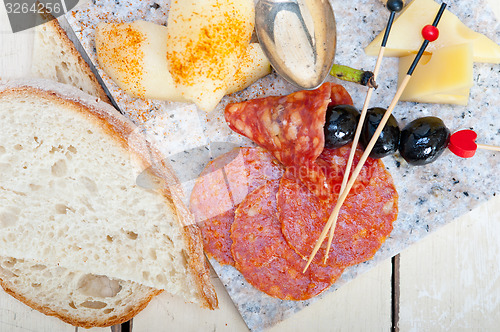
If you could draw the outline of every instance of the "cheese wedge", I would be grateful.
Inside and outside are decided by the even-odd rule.
[[[467,105],[470,87],[473,85],[473,69],[472,44],[468,43],[446,47],[437,50],[431,55],[423,55],[400,99],[402,101],[410,101],[426,103],[437,103]],[[399,85],[405,76],[415,56],[415,54],[399,58]]]
[[[142,98],[176,101],[186,101],[176,86],[168,69],[166,43],[166,27],[148,22],[142,21],[137,21],[133,23],[99,23],[96,29],[96,45],[99,63],[103,69],[119,87],[131,95]],[[268,75],[271,71],[271,65],[258,43],[250,43],[246,48],[234,76],[229,78],[224,94],[230,94],[244,89],[262,77]]]
[[[242,58],[238,69],[233,78],[229,83],[225,94],[230,94],[244,89],[262,77],[271,73],[271,65],[264,53],[259,43],[250,43],[248,46]]]
[[[403,11],[400,15],[394,22],[387,44],[385,51],[385,56],[391,56],[400,57],[418,51],[422,43],[423,39],[421,35],[421,31],[424,26],[433,22],[435,16],[441,6],[432,0],[413,0]],[[440,34],[437,40],[429,44],[426,51],[431,53],[440,48],[465,43],[472,43],[473,47],[473,58],[475,62],[500,63],[500,46],[485,36],[473,31],[464,25],[457,17],[446,9],[438,25]],[[375,56],[378,54],[383,36],[385,31],[383,31],[364,49],[367,55]]]
[[[96,27],[95,40],[99,64],[117,85],[126,92],[136,97],[177,101],[183,101],[184,99],[177,89],[169,72],[166,60],[166,53],[167,31],[166,27],[145,21],[136,21],[132,23],[113,24],[100,22]]]
[[[177,88],[185,99],[192,101],[201,109],[207,111],[212,111],[225,94],[229,82],[234,76],[239,66],[240,61],[250,41],[254,26],[255,14],[253,0],[206,0],[202,1],[192,0],[172,1],[170,10],[167,29],[168,33],[167,42],[167,60],[169,69]]]

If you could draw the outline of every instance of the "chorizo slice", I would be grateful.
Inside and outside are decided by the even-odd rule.
[[[231,129],[247,137],[273,154],[285,167],[294,167],[298,178],[302,180],[306,186],[322,200],[326,200],[325,191],[327,187],[326,178],[321,169],[315,162],[324,149],[324,129],[327,107],[342,104],[352,104],[352,99],[346,90],[340,85],[327,82],[314,90],[303,90],[284,96],[273,96],[227,105],[225,112],[225,117]]]
[[[234,218],[234,211],[241,201],[252,191],[268,180],[281,178],[285,168],[269,153],[261,148],[246,147],[248,148],[237,148],[209,162],[196,181],[190,199],[190,208],[202,232],[205,250],[208,255],[215,258],[219,263],[233,265],[234,261],[231,254],[230,228]]]
[[[281,225],[277,215],[276,196],[279,186],[279,180],[272,180],[250,193],[237,209],[235,213],[235,220],[231,228],[231,236],[233,243],[231,248],[236,267],[250,284],[269,295],[284,300],[305,300],[317,295],[333,284],[344,270],[342,266],[323,266],[313,262],[306,273],[302,273],[306,263],[288,244],[281,231]]]
[[[380,160],[376,160],[369,158],[363,167],[361,172],[340,211],[327,264],[334,266],[348,266],[360,263],[372,258],[375,253],[380,247],[392,230],[392,223],[397,218],[398,208],[398,196],[391,177]],[[339,192],[349,153],[349,146],[334,150],[326,149],[318,159],[327,174],[331,188],[330,197],[332,203],[327,204],[309,191],[307,187],[291,173],[287,171],[281,179],[280,186],[277,197],[278,214],[284,236],[287,242],[301,257],[307,259],[312,251],[335,205]],[[315,258],[325,256],[326,239]],[[355,156],[354,163],[354,168],[363,152],[358,149]]]

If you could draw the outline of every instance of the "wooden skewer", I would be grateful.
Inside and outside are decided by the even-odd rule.
[[[367,92],[356,130],[352,145],[353,149],[351,149],[341,187],[340,193],[342,193],[346,186],[349,176],[357,144],[358,144],[360,136],[366,115],[366,113],[374,88],[375,87],[370,87]],[[402,7],[400,8],[394,8],[391,12],[385,31],[384,35],[376,62],[373,72],[373,79],[376,81],[381,65],[385,50],[388,38],[394,19],[396,10],[400,11]]]
[[[352,165],[353,160],[356,149],[357,144],[358,144],[363,125],[368,107],[374,88],[370,87],[367,92],[362,110],[360,116],[354,138],[352,143],[352,147],[350,153],[342,183],[340,192],[343,192],[346,187]],[[374,79],[376,80],[384,53],[385,47],[381,47],[378,56],[374,71],[373,70]]]
[[[369,104],[374,88],[370,87],[367,92],[354,137],[351,148],[339,194],[342,194],[346,187],[350,175],[354,157],[359,140]],[[393,23],[396,11],[394,8],[390,14],[381,45],[373,72],[373,79],[376,81],[381,65],[390,31]],[[331,227],[328,242],[328,248],[330,248],[336,226],[336,218]],[[328,252],[325,253],[325,263],[328,257]],[[398,11],[402,9],[402,7],[400,7]]]
[[[429,43],[430,39],[425,39],[409,69],[383,117],[359,161],[345,189],[339,196],[337,203],[319,237],[304,269],[303,272],[307,270],[312,261],[323,242],[329,230],[338,218],[339,212],[347,196],[358,176],[365,162],[372,150],[391,114],[408,83],[421,57]],[[437,31],[436,27],[446,7],[445,3],[442,4],[431,27],[433,27]],[[330,246],[327,246],[326,253],[329,253]]]
[[[359,139],[365,119],[368,107],[374,88],[370,87],[368,90],[360,116],[354,138],[352,144],[343,179],[341,187],[339,194],[341,194],[345,191],[351,171],[353,161]],[[374,79],[375,81],[379,70],[385,47],[381,47],[379,53],[373,74]],[[336,218],[331,226],[330,231],[328,242],[328,247],[330,247],[333,237],[335,231],[337,218]],[[325,263],[328,257],[328,252],[326,252],[325,257]]]
[[[328,231],[333,224],[338,219],[338,215],[341,208],[354,183],[371,151],[390,116],[402,93],[412,75],[406,75],[394,97],[389,107],[383,117],[373,136],[360,159],[349,180],[345,189],[339,197],[337,203],[328,220],[313,250],[303,271],[304,273],[309,266],[324,240]],[[329,247],[327,247],[327,254],[329,250]]]
[[[476,143],[476,146],[481,149],[489,150],[494,151],[500,151],[500,146],[496,146],[481,144]]]

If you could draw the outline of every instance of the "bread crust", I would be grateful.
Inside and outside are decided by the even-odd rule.
[[[161,180],[160,193],[164,196],[165,200],[177,214],[179,222],[182,228],[188,254],[188,263],[200,295],[200,306],[211,309],[216,309],[218,305],[215,289],[211,282],[207,261],[203,253],[203,248],[201,232],[195,223],[194,218],[182,201],[182,195],[179,183],[173,172],[165,162],[165,158],[151,143],[147,141],[132,122],[111,106],[71,86],[42,79],[0,82],[0,97],[18,96],[25,97],[37,97],[61,104],[70,110],[84,115],[113,138],[116,143],[136,157],[145,169],[150,169],[152,173]],[[151,294],[151,298],[138,305],[125,317],[118,317],[111,322],[79,322],[72,317],[54,311],[28,299],[17,293],[12,286],[2,281],[1,285],[11,295],[35,309],[45,314],[58,317],[71,324],[85,327],[102,326],[107,326],[126,321],[131,318],[144,308],[154,295],[160,293]]]
[[[186,246],[188,250],[188,256],[189,265],[192,274],[195,278],[197,288],[203,299],[202,306],[211,310],[218,309],[218,301],[215,289],[211,284],[208,263],[204,253],[201,231],[196,224],[194,216],[192,214],[182,201],[181,198],[183,195],[181,187],[170,168],[166,163],[160,152],[149,145],[149,148],[153,157],[151,168],[154,175],[160,179],[163,186],[162,190],[166,196],[170,197],[174,211],[176,211],[179,221],[183,227],[183,235]],[[213,287],[207,287],[204,285],[210,285]]]
[[[127,314],[111,319],[104,321],[96,319],[88,320],[81,320],[76,317],[69,314],[70,313],[59,312],[25,297],[15,290],[15,285],[5,281],[0,278],[0,284],[5,292],[32,308],[48,316],[54,316],[71,325],[85,328],[100,327],[107,327],[123,323],[131,319],[146,307],[153,298],[155,296],[160,294],[162,290],[153,289],[145,295],[143,300],[134,305]]]
[[[45,24],[48,29],[52,30],[71,53],[70,56],[77,60],[79,65],[86,75],[91,82],[94,89],[98,92],[98,96],[102,101],[112,105],[110,100],[101,85],[92,71],[89,65],[82,57],[74,45],[74,44],[69,38],[64,30],[61,26],[56,18],[45,10],[44,9],[44,13],[40,13],[42,20],[46,22]]]

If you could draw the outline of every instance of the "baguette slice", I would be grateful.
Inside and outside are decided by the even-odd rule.
[[[81,56],[68,36],[57,20],[49,13],[40,14],[42,20],[47,23],[39,25],[35,28],[34,46],[32,64],[32,73],[34,77],[50,79],[55,81],[72,85],[91,95],[95,96],[108,103],[111,103],[109,99],[85,60]]]
[[[134,125],[110,106],[72,87],[45,80],[0,83],[0,124],[4,129],[0,134],[0,256],[19,260],[39,262],[48,267],[58,266],[71,272],[129,281],[182,296],[186,300],[214,310],[217,306],[217,300],[202,250],[201,235],[186,207],[182,204],[176,181],[160,154],[140,135]],[[154,190],[139,187],[136,182],[137,175],[147,169],[152,177],[162,179],[160,189]],[[24,294],[18,294],[18,298],[29,304],[38,302]],[[12,293],[17,291],[2,277],[4,287]],[[116,324],[110,320],[105,325]]]
[[[69,324],[86,328],[95,327],[103,327],[122,323],[130,319],[147,306],[150,300],[161,291],[133,282],[108,278],[79,271],[72,271],[62,267],[45,265],[38,262],[7,257],[0,257],[0,285],[12,296],[44,314],[57,317]]]

